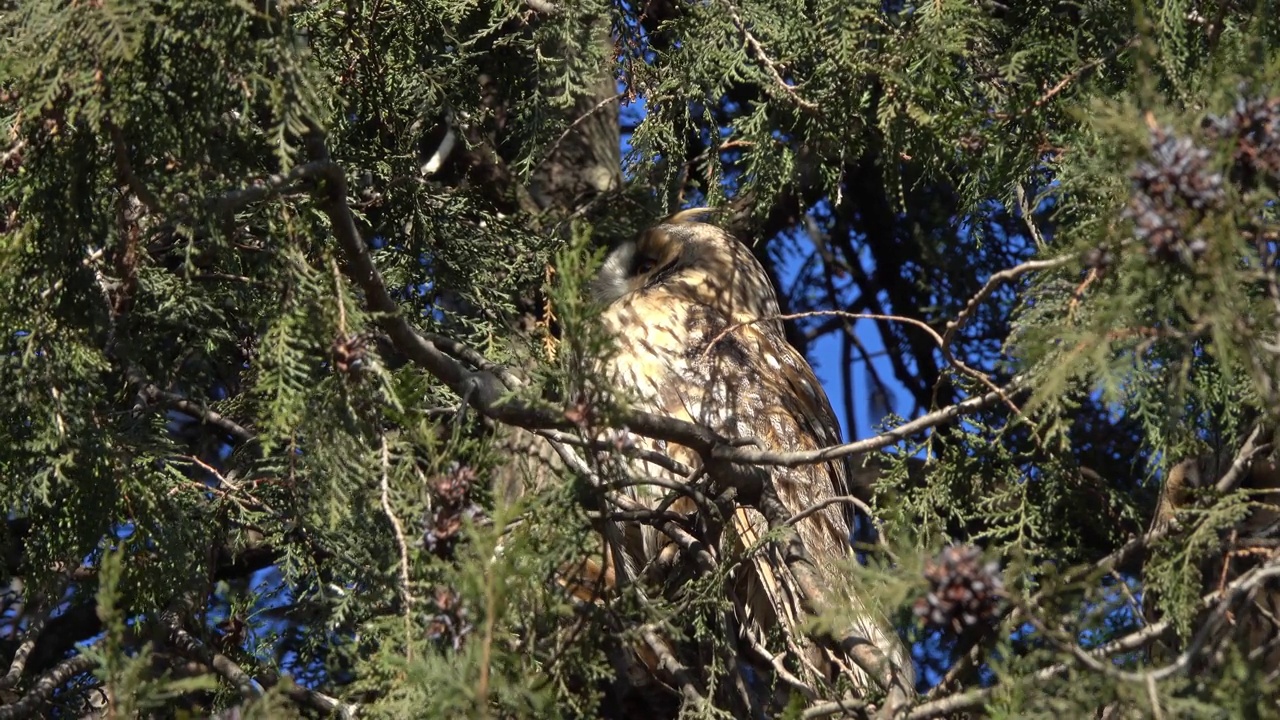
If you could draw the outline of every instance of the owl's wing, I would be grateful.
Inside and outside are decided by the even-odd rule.
[[[839,444],[840,435],[834,411],[806,359],[778,332],[767,326],[747,325],[721,338],[710,354],[721,367],[707,370],[710,377],[725,377],[725,397],[735,409],[732,427],[717,428],[726,434],[756,438],[767,450],[779,452],[808,451]],[[841,600],[854,612],[848,635],[877,647],[898,668],[910,673],[911,664],[899,641],[879,615],[866,606],[847,584],[839,566],[850,557],[851,508],[845,503],[830,504],[796,523],[795,532],[812,565],[784,561],[785,550],[775,542],[757,550],[743,579],[744,622],[765,634],[774,623],[783,625],[790,637],[803,637],[799,625],[812,613]],[[846,464],[841,460],[793,467],[768,467],[768,484],[789,517],[826,500],[848,493]],[[740,508],[734,519],[745,550],[756,546],[770,527],[758,509]],[[811,650],[803,658],[830,673],[839,666],[857,686],[867,687],[871,680],[859,664]]]

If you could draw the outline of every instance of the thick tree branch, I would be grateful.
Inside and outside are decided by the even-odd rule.
[[[500,422],[529,429],[569,429],[574,425],[560,412],[548,407],[537,407],[510,397],[511,390],[492,372],[469,370],[413,327],[401,312],[374,263],[368,246],[361,236],[347,202],[347,184],[341,166],[327,160],[327,154],[323,161],[306,164],[307,173],[323,181],[320,198],[322,208],[330,220],[333,232],[347,259],[347,273],[364,292],[370,309],[381,315],[381,326],[396,347],[414,362],[442,381],[484,415]],[[692,424],[650,413],[635,413],[627,417],[628,426],[644,435],[676,442],[704,453],[725,440],[711,431]]]
[[[39,616],[33,618],[23,636],[23,640],[13,655],[8,672],[0,680],[0,690],[5,690],[16,686],[26,668],[27,661],[47,620],[47,614],[42,612]]]
[[[169,610],[161,614],[161,622],[169,632],[169,639],[179,650],[212,670],[236,687],[243,697],[250,700],[260,697],[261,693],[252,676],[227,656],[215,651],[190,634],[182,626],[179,612]],[[285,692],[294,702],[327,713],[335,713],[344,720],[350,720],[356,716],[360,706],[346,703],[320,692],[294,686]]]
[[[63,661],[43,675],[23,697],[16,702],[0,708],[0,720],[21,720],[34,717],[41,711],[57,690],[77,675],[94,669],[97,665],[97,660],[85,655],[78,655]]]
[[[255,699],[261,695],[261,691],[254,682],[253,678],[228,657],[211,649],[182,628],[181,615],[177,610],[170,609],[162,613],[160,617],[161,624],[169,631],[169,641],[181,652],[210,668],[232,684],[242,696],[248,699]]]

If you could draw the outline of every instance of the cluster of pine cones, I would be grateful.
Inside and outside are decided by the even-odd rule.
[[[471,492],[477,481],[477,474],[473,469],[455,462],[451,464],[449,471],[432,479],[429,484],[434,510],[423,517],[423,546],[430,552],[442,558],[449,558],[463,528],[464,520],[477,520],[483,515],[483,509],[471,499]]]
[[[1150,158],[1138,162],[1131,174],[1132,193],[1122,216],[1134,223],[1134,237],[1146,247],[1152,258],[1164,261],[1179,260],[1189,264],[1200,258],[1208,248],[1206,239],[1198,233],[1197,226],[1207,213],[1223,206],[1226,192],[1223,174],[1215,170],[1212,150],[1196,143],[1192,138],[1178,135],[1170,128],[1152,128]],[[1241,97],[1230,112],[1222,116],[1210,115],[1203,123],[1206,139],[1231,145],[1230,180],[1247,192],[1263,182],[1274,187],[1280,182],[1280,98]]]
[[[445,473],[433,477],[428,484],[432,502],[432,511],[424,516],[422,523],[423,527],[422,544],[428,551],[442,558],[451,558],[466,520],[476,521],[482,517],[483,510],[471,497],[479,477],[472,467],[453,462]],[[442,586],[435,589],[428,605],[432,606],[427,613],[428,638],[440,646],[458,650],[473,629],[465,603],[454,589]]]

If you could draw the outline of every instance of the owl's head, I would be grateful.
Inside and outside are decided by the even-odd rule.
[[[734,322],[754,321],[779,315],[776,294],[764,269],[746,246],[721,228],[697,220],[711,211],[705,207],[680,212],[641,233],[637,238],[619,245],[607,257],[591,289],[597,301],[609,304],[631,297],[660,293],[678,300],[710,306]]]

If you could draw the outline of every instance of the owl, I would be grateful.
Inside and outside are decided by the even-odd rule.
[[[609,253],[591,290],[604,309],[600,320],[617,345],[604,371],[637,408],[703,426],[729,439],[748,439],[770,451],[804,451],[840,444],[840,432],[831,404],[803,356],[785,340],[776,293],[763,267],[744,244],[714,225],[696,221],[708,210],[681,211]],[[699,453],[679,445],[641,438],[639,444],[693,468],[700,486],[717,493],[727,488],[759,488],[759,499],[739,497],[723,523],[721,543],[711,543],[723,564],[741,557],[731,582],[739,640],[789,664],[820,685],[844,676],[861,690],[888,681],[907,694],[914,685],[910,661],[900,641],[879,616],[862,604],[838,571],[850,554],[851,507],[834,501],[794,523],[790,539],[777,540],[765,515],[772,512],[775,528],[804,510],[852,491],[845,460],[790,467],[719,463],[703,468]],[[615,568],[622,581],[653,582],[667,578],[677,550],[653,524],[619,524]],[[656,508],[671,486],[689,479],[644,460],[632,460],[628,469],[639,481],[629,485],[634,500]],[[833,601],[855,611],[843,643],[810,641],[799,626]],[[668,504],[668,510],[694,517],[700,508],[686,496]]]

